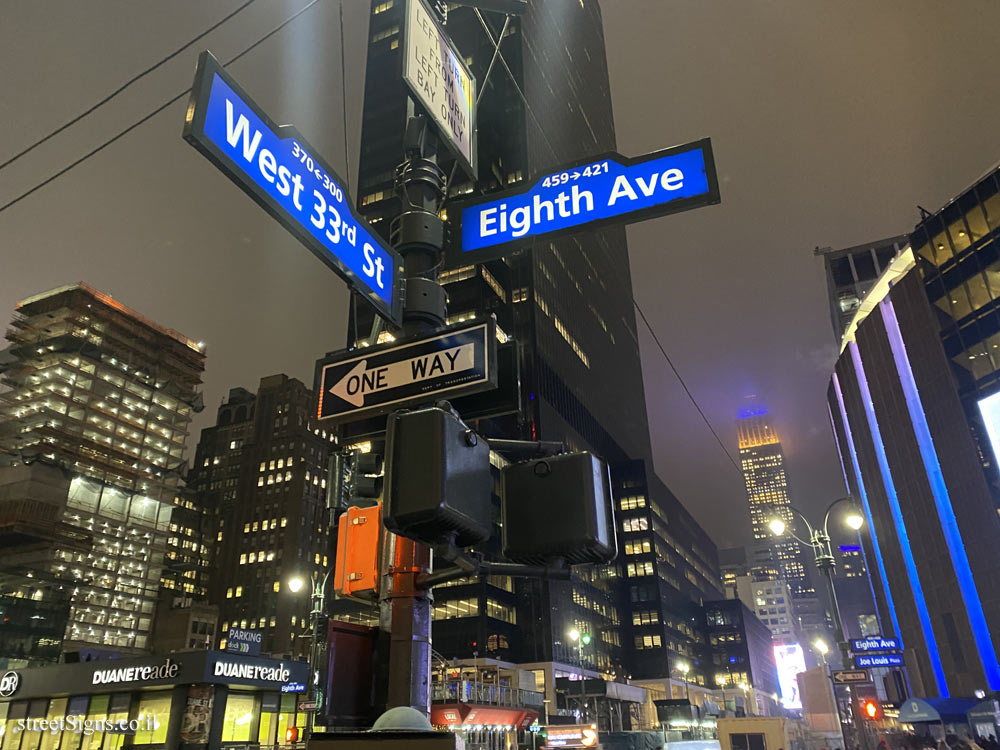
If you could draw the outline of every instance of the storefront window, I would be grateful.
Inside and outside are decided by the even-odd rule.
[[[290,726],[294,726],[295,702],[296,696],[291,694],[284,694],[281,698],[281,709],[278,715],[277,738],[278,744],[283,744],[285,740],[286,729]]]
[[[82,722],[86,717],[89,700],[89,696],[78,696],[69,698],[66,714],[67,717],[75,717]],[[79,750],[82,742],[85,736],[82,732],[72,732],[64,731],[60,746],[60,750]]]
[[[260,720],[260,724],[257,742],[261,745],[273,745],[276,741],[274,735],[277,714],[273,713],[261,713]]]
[[[0,747],[3,750],[18,750],[21,737],[20,733],[15,731],[17,720],[25,717],[27,708],[27,702],[17,702],[6,704],[8,708],[5,722],[0,725]]]
[[[226,742],[249,742],[251,728],[256,710],[256,695],[230,692],[227,698],[221,741]]]
[[[119,693],[110,695],[107,719],[111,723],[127,722],[129,715],[129,708],[131,700],[131,694],[125,693]],[[102,750],[118,750],[123,746],[126,736],[123,732],[105,732]]]
[[[144,695],[140,701],[137,716],[139,726],[133,741],[134,745],[153,744],[160,744],[165,743],[171,708],[171,694],[169,690]]]
[[[110,696],[105,694],[91,697],[88,709],[86,713],[86,720],[91,727],[98,721],[106,717],[110,699]],[[82,741],[80,750],[96,750],[101,747],[105,733],[95,732],[89,735],[85,734]]]
[[[45,719],[48,705],[48,699],[38,699],[29,701],[28,707],[27,718],[32,719]],[[21,742],[20,746],[21,750],[38,750],[42,737],[42,733],[37,731],[25,731],[22,736]]]
[[[62,719],[66,716],[66,712],[68,700],[65,698],[57,698],[50,701],[48,710],[45,718],[50,722],[58,719]],[[60,733],[53,733],[52,731],[43,733],[40,745],[40,750],[55,750],[59,747]]]
[[[9,708],[11,704],[8,702],[0,703],[0,748],[2,748],[7,729],[6,724],[6,719]]]
[[[280,693],[263,693],[261,697],[260,714],[260,725],[258,733],[258,745],[269,746],[278,743],[281,738],[276,738],[277,721],[280,710]]]

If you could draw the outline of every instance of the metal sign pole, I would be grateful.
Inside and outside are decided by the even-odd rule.
[[[444,232],[443,222],[438,214],[445,195],[445,176],[437,162],[437,139],[423,116],[410,116],[403,141],[406,160],[396,170],[396,187],[402,203],[402,212],[391,225],[390,233],[393,245],[403,258],[405,271],[405,299],[403,313],[403,338],[425,335],[445,326],[446,295],[437,278],[443,246]],[[430,572],[430,547],[401,536],[395,536],[393,554],[387,560],[389,567],[383,579],[389,589],[381,611],[381,628],[390,632],[389,674],[386,707],[408,706],[430,715],[431,593],[417,585],[417,577]]]

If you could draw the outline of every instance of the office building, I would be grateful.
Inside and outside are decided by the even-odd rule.
[[[616,486],[622,587],[619,610],[623,613],[622,632],[625,643],[628,675],[637,681],[678,675],[678,667],[685,666],[687,682],[700,686],[713,685],[712,654],[706,642],[703,602],[722,598],[717,552],[713,543],[676,498],[642,460],[615,467],[613,482]]]
[[[174,508],[180,489],[188,424],[200,404],[199,388],[205,359],[201,344],[149,320],[112,297],[81,283],[40,294],[20,302],[7,335],[11,360],[4,374],[5,391],[0,396],[0,491],[5,523],[19,526],[23,535],[0,553],[0,563],[74,581],[64,651],[95,644],[124,654],[147,651]]]
[[[705,612],[709,642],[713,655],[712,683],[730,689],[732,695],[751,688],[767,695],[776,694],[779,689],[771,633],[767,628],[742,601],[731,599],[705,603]]]
[[[613,463],[648,458],[650,449],[625,235],[621,227],[538,243],[517,255],[476,266],[447,268],[440,276],[448,291],[450,323],[496,313],[501,339],[513,341],[520,363],[520,392],[505,416],[476,424],[484,433],[513,438],[563,440],[576,449],[590,449]],[[616,149],[600,7],[592,0],[569,4],[530,3],[522,15],[508,19],[490,12],[482,15],[494,38],[506,27],[499,59],[491,66],[494,48],[472,8],[458,6],[449,9],[447,31],[472,69],[481,91],[478,137],[478,179],[474,185],[457,168],[449,197],[514,187],[540,168]],[[579,655],[566,634],[577,626],[597,635],[583,656],[586,665],[608,675],[625,675],[616,564],[579,574],[573,582],[524,581],[485,583],[483,591],[457,586],[442,590],[436,600],[435,643],[447,655],[470,658],[474,651],[496,658],[526,662],[559,662],[570,675]],[[372,2],[359,183],[359,207],[384,235],[400,208],[392,190],[393,169],[402,161],[402,139],[406,118],[406,92],[398,74],[404,2]],[[370,330],[371,316],[361,309],[355,319],[363,338]],[[551,94],[573,103],[570,107],[551,107]],[[444,159],[446,173],[454,173],[449,159]],[[445,623],[443,619],[463,619],[465,623]]]
[[[992,409],[1000,381],[996,348],[1000,346],[1000,274],[1000,182],[995,168],[935,214],[925,215],[910,236],[910,247],[898,256],[871,288],[846,331],[827,395],[847,485],[863,503],[870,533],[862,538],[869,563],[876,563],[879,581],[874,590],[881,629],[902,639],[912,693],[925,696],[964,696],[1000,688],[997,648],[1000,643],[1000,590],[995,581],[1000,565],[1000,528],[996,500],[996,454],[989,436],[996,425]]]
[[[799,623],[796,616],[791,590],[786,582],[779,580],[753,581],[749,587],[751,591],[751,602],[743,602],[770,631],[773,641],[780,644],[789,644],[807,640],[799,634]]]
[[[260,629],[264,654],[298,657],[308,653],[310,632],[311,589],[313,580],[321,581],[332,563],[328,509],[326,505],[326,468],[334,434],[314,424],[315,398],[311,390],[297,380],[282,374],[262,378],[255,394],[239,387],[230,391],[228,399],[218,407],[216,425],[203,430],[196,452],[190,483],[200,505],[215,509],[218,522],[209,601],[219,608],[221,646],[229,627]],[[295,578],[302,584],[298,591],[289,583]]]
[[[740,579],[749,578],[749,569],[745,547],[719,549],[718,553],[722,588],[727,598],[735,599],[740,598],[738,588]]]
[[[805,563],[805,551],[800,544],[789,536],[776,539],[767,526],[772,519],[781,518],[790,528],[795,523],[791,509],[781,443],[766,408],[760,405],[740,410],[737,424],[740,460],[745,482],[755,543],[760,547],[771,546],[772,560],[777,568],[780,580],[788,581],[794,596],[802,598],[815,595]]]
[[[836,340],[840,340],[866,294],[893,260],[908,244],[908,236],[902,235],[843,249],[835,249],[830,247],[816,248],[814,254],[823,258],[826,272],[832,326]]]

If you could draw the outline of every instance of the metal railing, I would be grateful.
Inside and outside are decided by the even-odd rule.
[[[464,680],[454,680],[432,684],[432,702],[457,702],[529,708],[541,708],[544,704],[544,693],[500,685]]]

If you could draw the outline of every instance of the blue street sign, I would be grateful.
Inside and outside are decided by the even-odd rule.
[[[326,264],[337,272],[385,317],[397,324],[401,323],[401,259],[354,210],[345,183],[293,126],[277,126],[224,70],[207,50],[200,55],[184,128],[184,137]]]
[[[634,158],[611,153],[581,161],[546,174],[523,188],[492,195],[457,207],[461,227],[460,238],[449,254],[449,265],[479,262],[509,254],[531,240],[584,229],[596,229],[609,224],[628,223],[721,202],[710,139],[703,140]]]
[[[854,658],[854,664],[856,668],[887,667],[904,666],[903,655],[896,653],[881,654],[857,655]]]
[[[893,651],[898,651],[902,648],[900,639],[892,637],[873,636],[864,639],[851,641],[851,651],[856,652]]]

